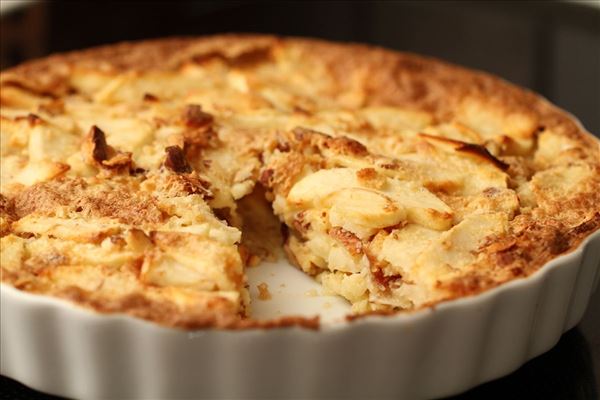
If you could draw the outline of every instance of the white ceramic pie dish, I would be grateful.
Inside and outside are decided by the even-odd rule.
[[[1,373],[40,391],[75,398],[339,398],[430,398],[451,395],[512,372],[528,360],[552,348],[564,332],[578,323],[599,280],[600,234],[597,230],[574,251],[553,260],[530,277],[513,281],[482,294],[441,304],[434,308],[389,317],[373,316],[351,322],[338,321],[345,307],[335,299],[311,295],[298,298],[313,282],[291,269],[273,265],[250,272],[250,281],[266,281],[274,298],[266,302],[255,301],[256,312],[266,316],[296,310],[301,314],[321,313],[325,321],[320,332],[297,327],[265,330],[184,332],[119,315],[98,315],[61,300],[26,293],[1,284]],[[277,281],[287,279],[286,296],[278,298]]]

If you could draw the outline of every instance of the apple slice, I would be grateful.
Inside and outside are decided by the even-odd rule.
[[[300,206],[310,206],[333,193],[346,188],[359,187],[356,176],[356,170],[349,168],[333,168],[331,169],[322,169],[301,179],[291,189],[287,196],[287,200]]]
[[[452,224],[452,209],[433,194],[419,184],[382,176],[383,181],[377,190],[368,187],[368,183],[358,177],[360,170],[349,168],[335,168],[320,170],[303,178],[293,186],[288,195],[287,200],[300,208],[314,206],[332,207],[333,203],[323,204],[325,198],[344,189],[357,188],[367,189],[369,193],[362,192],[351,196],[356,196],[356,200],[350,200],[350,194],[344,194],[347,201],[361,203],[365,209],[360,212],[365,220],[373,217],[366,217],[369,208],[377,208],[379,203],[382,207],[390,199],[396,208],[405,208],[406,218],[410,221],[432,229],[441,230],[449,229]],[[373,211],[376,215],[381,213],[383,220],[394,220],[398,221],[405,218],[397,214],[387,212]],[[379,226],[379,222],[373,222],[372,228]],[[339,208],[335,211],[340,212],[344,211]],[[358,200],[364,196],[365,200]]]
[[[329,220],[332,226],[339,226],[346,230],[354,233],[360,238],[368,237],[375,233],[379,229],[396,225],[406,218],[406,213],[403,207],[389,197],[378,191],[361,188],[353,188],[351,189],[343,189],[332,194],[324,200],[324,205],[331,205],[329,216]]]
[[[407,182],[394,179],[388,179],[387,186],[383,192],[391,197],[405,208],[407,212],[407,218],[409,222],[413,222],[428,228],[438,230],[446,230],[451,227],[453,218],[452,209],[436,196],[420,185],[413,182]]]

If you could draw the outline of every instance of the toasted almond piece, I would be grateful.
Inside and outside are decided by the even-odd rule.
[[[193,128],[205,128],[213,123],[214,117],[210,114],[203,111],[200,105],[191,104],[186,106],[183,115],[183,121],[186,126]]]
[[[165,148],[166,156],[164,163],[165,166],[174,172],[179,174],[188,173],[192,172],[192,169],[187,160],[185,156],[184,152],[182,148],[178,146],[169,146]]]
[[[83,146],[83,150],[84,154],[90,159],[90,163],[96,162],[99,163],[108,159],[108,155],[109,151],[108,146],[106,140],[105,133],[99,128],[94,124],[90,129],[84,141]]]

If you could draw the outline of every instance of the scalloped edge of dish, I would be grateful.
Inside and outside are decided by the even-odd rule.
[[[399,396],[403,398],[428,398],[452,395],[511,372],[529,360],[553,347],[563,333],[578,323],[600,278],[600,230],[587,237],[574,251],[552,260],[531,276],[515,280],[480,294],[443,303],[428,309],[388,316],[371,316],[353,321],[327,325],[316,331],[299,328],[259,329],[236,331],[207,330],[187,332],[163,327],[122,315],[100,315],[61,300],[25,293],[4,284],[0,285],[1,307],[0,372],[33,388],[49,393],[78,398],[163,398],[205,397],[218,398],[247,397],[332,397]]]

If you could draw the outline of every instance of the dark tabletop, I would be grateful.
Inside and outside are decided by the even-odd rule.
[[[464,65],[494,73],[510,81],[536,91],[576,115],[592,133],[600,133],[600,8],[555,1],[537,2],[486,2],[440,1],[400,2],[385,1],[363,2],[336,1],[318,2],[270,1],[142,2],[121,1],[107,6],[107,2],[42,2],[31,8],[3,17],[0,61],[3,68],[30,58],[117,41],[179,35],[193,35],[226,32],[261,32],[370,43],[434,56]],[[599,398],[600,372],[600,291],[596,291],[582,323],[565,334],[553,349],[531,361],[509,376],[480,386],[453,399],[576,399],[595,400]],[[58,399],[30,389],[8,378],[0,377],[0,399]]]

